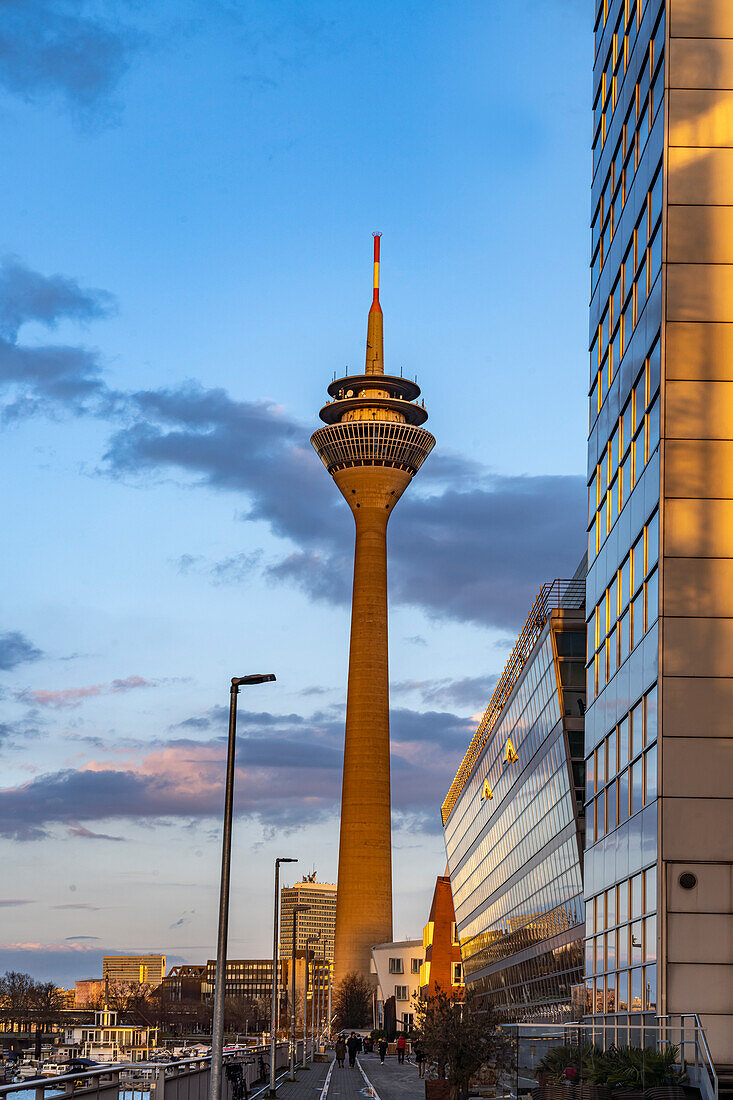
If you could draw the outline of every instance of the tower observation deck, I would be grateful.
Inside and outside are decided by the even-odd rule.
[[[435,444],[434,437],[421,426],[428,419],[417,382],[384,374],[383,319],[379,298],[380,236],[375,234],[373,301],[369,312],[365,372],[335,380],[327,388],[331,399],[319,412],[325,426],[314,432],[311,442],[353,512],[356,532],[340,833],[334,969],[336,983],[351,971],[369,978],[371,946],[392,940],[392,895],[386,531],[392,510]]]

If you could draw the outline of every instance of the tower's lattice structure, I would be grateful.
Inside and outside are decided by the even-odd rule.
[[[379,300],[380,236],[375,234],[373,302],[369,313],[365,373],[341,378],[328,385],[330,400],[319,413],[326,426],[313,433],[312,444],[353,512],[356,530],[346,724],[342,792],[335,947],[335,981],[354,971],[369,976],[371,945],[392,940],[392,904],[386,526],[396,503],[434,446],[434,437],[421,426],[428,418],[415,381],[384,374],[383,318]]]

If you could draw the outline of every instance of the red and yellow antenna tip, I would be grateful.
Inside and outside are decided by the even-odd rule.
[[[379,297],[379,273],[380,251],[380,245],[381,233],[373,233],[374,243],[374,277],[373,281],[374,301],[378,303]]]

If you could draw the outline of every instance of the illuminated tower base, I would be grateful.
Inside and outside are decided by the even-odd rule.
[[[351,971],[369,977],[371,946],[392,939],[391,825],[386,530],[393,508],[434,445],[434,437],[419,426],[428,418],[423,406],[415,402],[421,391],[415,382],[384,375],[382,317],[378,294],[379,239],[376,235],[374,296],[368,324],[366,373],[336,380],[327,389],[333,399],[319,413],[327,425],[313,434],[312,443],[350,507],[355,520],[356,534],[341,814],[334,968],[336,983]]]

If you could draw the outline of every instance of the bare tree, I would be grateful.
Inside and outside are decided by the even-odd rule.
[[[33,982],[29,992],[28,1003],[29,1022],[35,1025],[36,1032],[35,1047],[35,1056],[40,1059],[43,1031],[46,1026],[57,1023],[61,1020],[64,1007],[64,1000],[63,995],[52,982],[43,983]]]
[[[7,971],[0,981],[0,1016],[9,1026],[10,1030],[21,1030],[28,1021],[30,1009],[30,998],[34,983],[30,975],[23,972]]]
[[[332,1007],[338,1029],[362,1027],[371,1022],[372,1008],[372,988],[366,979],[361,975],[355,972],[350,972],[345,975],[336,988]]]

